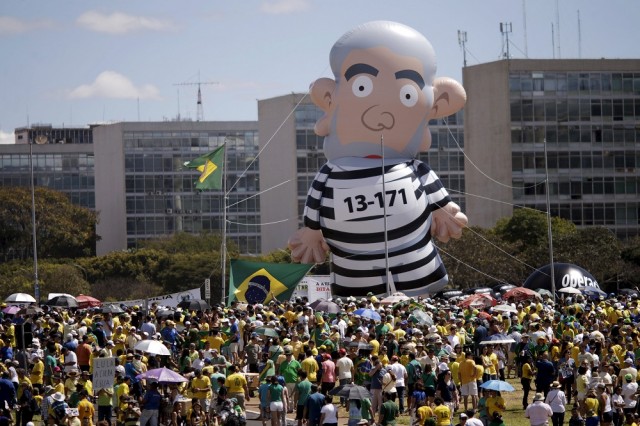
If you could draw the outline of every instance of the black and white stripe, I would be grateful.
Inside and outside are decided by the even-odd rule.
[[[334,199],[334,192],[347,190],[357,195],[365,188],[381,185],[382,181],[380,160],[364,159],[354,159],[357,165],[326,163],[317,174],[309,191],[304,214],[305,226],[314,229],[321,229],[332,253],[332,270],[333,294],[340,296],[352,295],[357,296],[364,295],[370,291],[379,294],[387,291],[385,268],[384,225],[384,214],[379,214],[353,219],[336,217],[336,204],[343,201]],[[387,213],[387,233],[390,270],[397,290],[411,296],[436,292],[446,285],[448,277],[430,235],[431,212],[449,203],[450,198],[436,174],[425,164],[415,159],[385,165],[385,184],[389,185],[402,180],[415,196],[418,207],[398,214]]]

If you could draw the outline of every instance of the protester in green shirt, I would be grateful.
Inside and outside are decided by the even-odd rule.
[[[286,346],[284,351],[286,358],[279,366],[279,375],[284,377],[286,387],[289,392],[289,395],[292,395],[295,387],[295,385],[298,380],[298,371],[301,367],[301,363],[293,358],[292,346]]]
[[[383,392],[383,403],[380,410],[379,419],[378,424],[382,426],[396,426],[396,418],[398,417],[399,411],[398,405],[392,400],[392,395],[388,392]]]
[[[296,419],[298,423],[298,426],[302,426],[303,421],[304,417],[304,412],[308,397],[311,393],[311,382],[307,378],[307,372],[300,370],[298,374],[299,381],[295,385],[295,387],[292,395],[294,400],[296,403]]]

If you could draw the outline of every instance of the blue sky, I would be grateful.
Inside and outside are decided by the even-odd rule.
[[[320,76],[329,76],[328,55],[331,46],[343,33],[363,22],[382,19],[401,22],[420,30],[432,43],[438,57],[438,75],[460,79],[463,57],[456,30],[467,31],[467,62],[471,65],[497,60],[503,50],[499,22],[511,22],[513,31],[510,35],[512,58],[551,58],[595,58],[640,58],[640,30],[636,22],[640,14],[640,2],[633,0],[382,0],[230,0],[226,1],[128,0],[3,0],[0,5],[0,143],[13,143],[12,129],[31,123],[50,123],[56,126],[76,126],[99,122],[171,119],[179,114],[196,119],[196,86],[178,86],[174,84],[201,80],[218,83],[202,87],[205,120],[257,120],[257,100],[294,92],[306,92],[310,83]],[[558,15],[560,24],[558,41],[552,42],[552,24],[556,25]],[[581,43],[578,43],[578,10],[580,15]]]

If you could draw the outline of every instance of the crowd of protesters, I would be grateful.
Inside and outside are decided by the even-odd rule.
[[[247,405],[254,397],[261,422],[266,426],[286,425],[287,413],[301,426],[373,425],[393,426],[401,415],[412,425],[436,425],[501,426],[506,405],[503,391],[484,389],[490,380],[510,380],[522,395],[522,408],[531,425],[637,425],[638,366],[640,362],[640,303],[635,295],[594,299],[573,295],[553,301],[549,298],[504,302],[496,306],[460,307],[457,300],[419,299],[387,305],[371,294],[364,298],[336,299],[328,313],[301,299],[256,305],[234,303],[201,311],[165,310],[154,304],[145,312],[136,305],[114,315],[99,308],[83,309],[42,308],[3,316],[0,334],[0,424],[139,425],[239,425],[244,423]],[[95,358],[115,357],[116,369],[113,387],[93,390],[92,375]],[[180,383],[160,383],[138,377],[146,371],[163,367],[173,370],[186,380]],[[142,340],[159,340],[172,355],[156,355],[135,349]],[[22,349],[15,331],[27,322],[30,326],[29,345]],[[366,388],[366,394],[337,393],[341,388]],[[366,315],[355,314],[358,309],[367,309]]]

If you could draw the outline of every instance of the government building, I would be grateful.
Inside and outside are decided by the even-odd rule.
[[[16,145],[0,145],[0,185],[30,185],[29,148],[32,143],[35,184],[66,192],[73,202],[99,212],[97,255],[136,247],[138,241],[181,233],[222,232],[223,206],[227,205],[226,232],[244,254],[259,254],[285,248],[288,237],[302,225],[302,213],[309,185],[325,160],[321,140],[312,130],[321,113],[305,94],[292,94],[258,101],[258,121],[196,122],[192,121],[124,122],[75,128],[55,128],[47,124],[15,129]],[[549,177],[549,201],[551,214],[573,221],[578,227],[606,226],[622,238],[638,235],[640,140],[640,60],[527,60],[509,59],[463,68],[463,84],[469,97],[464,112],[430,123],[433,140],[430,150],[420,157],[431,165],[453,198],[468,216],[472,225],[493,227],[500,218],[510,216],[515,208],[528,207],[546,211],[546,173]],[[182,164],[214,149],[226,142],[226,201],[220,191],[195,191],[194,182],[200,174],[184,168]]]

